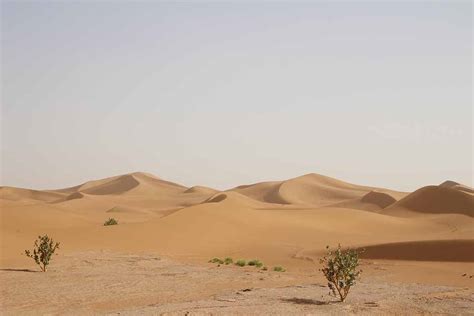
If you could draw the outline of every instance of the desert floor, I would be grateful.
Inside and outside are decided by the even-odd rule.
[[[188,188],[141,172],[88,182],[71,188],[52,190],[35,190],[7,187],[0,188],[0,232],[1,242],[0,269],[1,313],[6,314],[195,314],[448,314],[456,315],[471,314],[474,308],[474,195],[471,188],[450,181],[421,188],[411,193],[351,184],[324,176],[312,174],[288,180],[251,184],[224,191],[198,186]],[[317,260],[324,254],[326,244],[335,247],[339,242],[345,247],[366,248],[362,261],[362,280],[352,289],[346,303],[338,303],[329,294]],[[59,255],[55,256],[47,273],[42,273],[32,260],[22,254],[26,248],[31,250],[34,238],[45,233],[62,243]],[[271,271],[263,271],[253,267],[219,266],[207,262],[214,257],[240,259],[260,259]],[[120,223],[114,226],[102,226],[110,216]],[[271,272],[273,266],[284,266],[287,272]]]

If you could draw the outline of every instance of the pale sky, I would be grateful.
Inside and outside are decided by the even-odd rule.
[[[215,2],[61,1],[2,1],[1,78],[1,185],[43,189],[70,186],[90,180],[136,171],[150,172],[162,178],[189,186],[199,184],[221,189],[258,181],[286,179],[313,172],[355,183],[409,191],[449,179],[473,186],[472,3],[459,1],[333,2],[315,1],[310,3],[247,1],[219,3]]]

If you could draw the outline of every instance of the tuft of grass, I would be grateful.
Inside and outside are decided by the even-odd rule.
[[[247,264],[250,266],[257,266],[255,267],[259,268],[263,266],[263,263],[257,259],[256,259],[249,261]]]
[[[118,224],[118,221],[113,218],[110,218],[106,221],[105,221],[103,225],[105,226],[116,225]]]
[[[228,265],[233,263],[233,259],[229,257],[226,257],[223,262],[224,264]]]
[[[282,267],[280,266],[275,266],[273,269],[273,271],[280,272],[284,272],[287,270]]]
[[[246,265],[246,261],[242,259],[238,260],[235,262],[235,265],[242,267]]]
[[[224,262],[224,261],[218,258],[214,258],[208,261],[210,263],[214,263],[223,264]]]

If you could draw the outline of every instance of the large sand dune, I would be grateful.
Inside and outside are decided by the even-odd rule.
[[[474,194],[469,192],[469,189],[464,186],[458,187],[454,186],[438,185],[440,186],[427,186],[419,189],[405,197],[399,201],[391,205],[387,211],[390,214],[396,214],[398,209],[403,209],[419,213],[454,214],[462,214],[474,217]]]
[[[339,243],[346,247],[365,247],[365,260],[384,260],[416,262],[421,265],[409,269],[404,265],[392,266],[399,280],[415,280],[453,285],[469,286],[473,283],[467,278],[460,278],[461,271],[472,269],[474,232],[473,195],[466,186],[450,183],[422,188],[410,194],[381,188],[355,185],[320,175],[311,174],[284,181],[266,182],[242,186],[222,192],[202,186],[186,187],[143,173],[133,173],[89,182],[65,189],[43,191],[6,187],[0,188],[1,242],[0,266],[4,268],[34,268],[31,261],[21,254],[39,234],[49,234],[62,243],[61,252],[72,255],[81,251],[109,251],[135,253],[154,253],[188,263],[205,264],[210,257],[258,258],[270,266],[282,265],[291,271],[306,274],[315,272],[326,245],[335,246]],[[422,271],[439,263],[442,274],[434,276]],[[117,218],[119,224],[115,226],[102,226],[109,217]]]
[[[197,186],[189,188],[143,173],[133,173],[89,182],[71,188],[47,191],[2,187],[2,238],[10,244],[9,250],[2,253],[2,261],[25,260],[18,256],[18,250],[28,246],[31,238],[41,233],[53,233],[72,249],[106,248],[152,250],[174,255],[204,260],[207,256],[236,254],[258,256],[263,259],[295,266],[305,266],[304,261],[293,259],[300,254],[319,254],[326,244],[334,245],[340,242],[348,246],[378,246],[393,243],[433,240],[473,239],[473,195],[464,190],[458,190],[459,184],[447,184],[422,188],[410,194],[375,187],[359,186],[317,174],[310,174],[280,182],[267,182],[242,186],[222,192],[210,188]],[[103,228],[102,223],[110,217],[115,217],[120,222],[119,226]],[[399,217],[400,212],[427,215]],[[396,248],[401,259],[405,248]],[[436,260],[436,254],[429,259]],[[439,254],[439,260],[446,258]],[[454,243],[452,249],[459,247]]]

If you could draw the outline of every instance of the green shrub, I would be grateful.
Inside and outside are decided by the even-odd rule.
[[[104,226],[117,225],[118,223],[118,221],[113,218],[109,218],[108,220],[104,222]]]
[[[246,265],[246,261],[242,259],[238,260],[235,262],[235,265],[242,267]]]
[[[319,260],[324,267],[320,270],[324,275],[328,281],[328,286],[330,290],[335,297],[339,296],[341,302],[344,302],[350,290],[351,286],[355,285],[357,279],[363,270],[357,270],[359,263],[359,257],[360,251],[353,249],[342,250],[340,244],[335,251],[330,250],[328,245],[326,248],[327,252],[326,256]]]
[[[263,263],[258,260],[259,259],[255,259],[250,261],[247,263],[249,266],[255,266],[259,268],[263,266]]]
[[[273,269],[273,271],[280,272],[284,272],[287,270],[282,267],[280,266],[275,266]]]
[[[225,258],[223,263],[227,265],[231,264],[233,263],[233,259],[229,257],[227,257]]]
[[[53,254],[55,253],[56,249],[59,249],[59,242],[55,243],[53,239],[48,237],[47,234],[43,236],[38,236],[38,239],[35,241],[34,246],[33,253],[29,250],[25,250],[25,255],[33,259],[40,267],[43,272],[46,272],[47,266],[48,266]]]
[[[218,258],[214,258],[208,261],[211,263],[215,263],[222,264],[224,263],[224,261]]]

